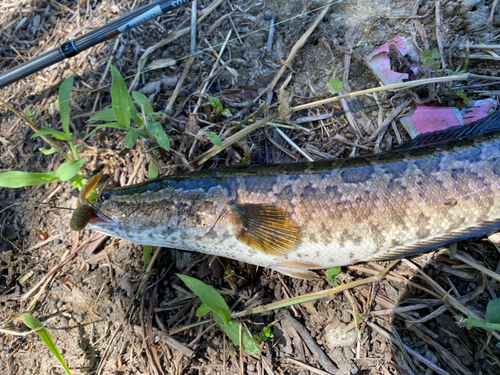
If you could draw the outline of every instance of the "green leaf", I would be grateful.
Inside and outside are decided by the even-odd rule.
[[[145,270],[149,261],[152,250],[152,246],[148,245],[143,245],[143,270]]]
[[[202,317],[206,315],[211,311],[209,307],[205,304],[203,304],[197,309],[196,314],[197,317]]]
[[[148,129],[149,133],[153,135],[158,131],[162,131],[163,129],[163,128],[159,122],[152,122],[148,124]]]
[[[139,92],[133,90],[132,95],[134,99],[141,109],[144,108],[145,114],[148,115],[154,112],[153,108],[147,97],[143,94]]]
[[[109,123],[107,124],[102,124],[98,126],[85,137],[82,141],[84,141],[94,134],[94,133],[103,128],[115,128],[122,129],[126,130],[131,128],[118,123]]]
[[[71,178],[70,177],[70,181],[72,181],[72,186],[77,188],[80,192],[81,191],[88,181],[88,180],[77,174]],[[88,197],[89,199],[91,198],[89,197]],[[93,195],[92,193],[91,196]]]
[[[69,107],[70,101],[70,95],[73,85],[74,79],[73,75],[64,80],[59,89],[59,95],[58,99],[62,125],[65,133],[70,134],[69,122],[70,106]]]
[[[52,174],[44,173],[34,173],[15,171],[0,173],[0,186],[7,188],[18,188],[28,186],[33,186],[50,183],[59,179]]]
[[[69,141],[73,139],[73,135],[71,133],[67,134],[58,130],[52,129],[46,127],[42,127],[39,131],[34,134],[31,138],[39,137],[40,136],[51,135],[60,140],[67,141]]]
[[[240,324],[232,320],[229,324],[225,324],[219,315],[214,315],[214,320],[218,323],[220,327],[235,344],[239,347],[240,339]],[[259,355],[261,354],[260,350],[256,342],[246,331],[242,326],[241,328],[242,332],[241,333],[242,338],[241,340],[243,349],[250,354]]]
[[[458,74],[456,72],[451,69],[445,69],[445,71],[447,74],[451,76],[452,75]]]
[[[55,174],[59,179],[59,180],[63,182],[72,179],[80,170],[82,166],[83,166],[87,159],[86,158],[82,159],[81,159],[62,164],[56,171]]]
[[[425,66],[430,67],[434,65],[434,60],[432,59],[426,59],[424,62]]]
[[[222,147],[222,143],[220,137],[216,134],[212,132],[208,131],[204,133],[209,137],[209,138],[212,143],[217,146]]]
[[[124,146],[129,149],[133,147],[136,143],[140,133],[135,129],[133,129],[131,128],[129,132],[127,134],[124,140]]]
[[[112,106],[113,110],[118,122],[119,123],[128,127],[130,126],[130,121],[131,117],[130,110],[130,105],[131,99],[126,86],[124,79],[114,65],[111,64],[110,67],[112,75],[112,84],[111,88]]]
[[[110,109],[103,110],[97,113],[88,120],[86,121],[88,122],[97,121],[101,121],[116,122],[117,120],[116,116],[114,112],[113,108],[108,108]]]
[[[224,109],[223,108],[222,104],[218,98],[213,96],[210,96],[210,99],[212,107],[220,112]]]
[[[440,59],[441,56],[438,49],[437,48],[433,48],[431,53],[431,57],[436,60]]]
[[[490,323],[500,323],[500,298],[496,298],[498,299],[490,300],[489,302],[486,309],[485,319],[485,322]]]
[[[231,116],[231,114],[230,110],[226,108],[227,109],[222,110],[221,115],[227,117]]]
[[[23,318],[24,324],[33,330],[38,329],[37,333],[49,349],[58,360],[60,362],[66,373],[66,374],[71,375],[71,373],[62,356],[57,346],[52,338],[50,334],[40,321],[29,314],[22,314],[21,316],[22,320]]]
[[[343,85],[341,80],[337,78],[333,78],[326,85],[332,94],[335,94],[343,91]]]
[[[167,151],[171,150],[170,149],[170,143],[168,135],[163,131],[162,130],[158,130],[155,134],[155,137],[160,145],[162,147]]]
[[[150,162],[148,166],[148,177],[149,179],[153,179],[159,176],[159,172],[155,164],[151,162]]]
[[[329,268],[327,271],[327,279],[328,281],[332,281],[336,286],[337,284],[335,278],[337,275],[341,273],[341,267],[332,267],[334,268]]]
[[[143,120],[138,111],[135,109],[134,104],[131,99],[129,105],[130,111],[130,115],[132,116],[136,123],[138,127],[141,127],[143,124]]]
[[[33,122],[34,121],[33,118],[31,111],[29,109],[25,109],[24,111],[26,116],[29,120]]]
[[[428,49],[424,49],[422,53],[422,61],[424,61],[426,59],[431,58],[431,51]]]
[[[201,281],[191,277],[185,275],[177,274],[178,277],[185,283],[187,287],[197,295],[207,306],[211,310],[221,317],[224,323],[228,325],[231,320],[230,313],[228,306],[222,297],[213,287],[206,284]]]
[[[56,152],[57,152],[57,150],[53,148],[49,149],[41,148],[39,148],[39,151],[43,153],[45,155],[50,155]]]

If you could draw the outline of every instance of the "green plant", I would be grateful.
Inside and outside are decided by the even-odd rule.
[[[326,86],[330,91],[332,94],[336,94],[343,91],[343,85],[341,80],[337,78],[332,78],[327,84]]]
[[[259,342],[266,341],[271,338],[274,338],[274,335],[269,327],[264,327],[262,333],[259,335],[255,334],[253,337],[256,342]]]
[[[235,272],[233,269],[227,269],[224,271],[224,275],[227,277],[229,277],[234,276]]]
[[[437,76],[439,76],[438,67],[439,69],[441,56],[437,48],[433,48],[432,51],[428,49],[423,49],[421,60],[424,65],[428,67],[433,67],[435,72]]]
[[[210,97],[210,102],[213,109],[211,114],[210,117],[210,122],[214,123],[217,122],[220,116],[228,117],[232,115],[229,109],[225,108],[223,108],[223,106],[221,102],[217,97],[211,96]]]
[[[222,142],[219,136],[213,132],[207,131],[205,133],[208,137],[212,144],[213,144],[216,146],[222,147]]]
[[[74,77],[72,76],[64,80],[59,90],[58,100],[63,131],[44,127],[37,131],[31,138],[42,137],[47,140],[48,136],[67,142],[72,154],[66,155],[54,146],[50,149],[40,148],[39,150],[45,155],[49,155],[59,151],[66,160],[66,162],[60,165],[56,171],[45,173],[33,173],[17,171],[0,173],[0,187],[15,188],[44,184],[59,180],[61,182],[70,181],[80,190],[87,181],[79,173],[86,159],[80,159],[78,152],[78,146],[74,144],[74,137],[70,130],[69,119],[69,107],[70,95],[73,84]],[[33,123],[32,114],[27,110],[25,115],[21,114],[10,107],[15,113],[33,128],[37,128]]]
[[[500,331],[500,298],[496,299],[490,300],[487,306],[486,311],[485,317],[484,321],[478,320],[469,315],[465,323],[466,329],[471,329],[475,327],[479,328],[490,329]]]
[[[433,48],[432,51],[428,49],[423,50],[421,60],[426,66],[433,68],[437,77],[441,76],[439,69],[440,64],[441,60],[441,56],[437,48]],[[460,97],[466,106],[471,100],[465,95],[464,90],[459,90],[452,92],[451,89],[450,83],[447,84],[447,91],[443,90],[444,94],[453,95]],[[449,76],[465,74],[466,70],[464,69],[458,72],[456,72],[451,69],[444,69],[445,73]],[[445,86],[443,84],[442,88]]]
[[[341,267],[332,267],[334,268],[329,268],[327,271],[327,280],[333,282],[334,286],[338,286],[338,284],[336,280],[336,276],[341,273]]]
[[[64,360],[57,346],[48,331],[40,321],[27,313],[21,315],[21,319],[23,320],[24,324],[33,330],[35,330],[40,337],[48,348],[53,354],[61,364],[64,369],[67,375],[72,375]]]
[[[260,350],[256,343],[241,325],[241,324],[231,320],[231,314],[228,306],[220,294],[212,287],[194,278],[185,275],[177,274],[187,287],[201,299],[203,303],[197,311],[196,316],[202,317],[213,311],[213,318],[219,326],[235,344],[239,346],[241,336],[242,348],[250,354],[261,355]]]
[[[99,112],[87,121],[106,121],[106,123],[98,126],[83,139],[85,140],[99,130],[105,128],[114,128],[126,130],[127,133],[124,140],[124,146],[128,148],[132,148],[140,137],[156,141],[166,151],[170,151],[170,141],[161,124],[155,119],[163,113],[154,111],[146,96],[141,93],[136,91],[132,92],[132,98],[128,92],[124,79],[115,67],[111,65],[112,82],[111,89],[112,108]],[[135,107],[134,100],[141,109],[141,111],[137,111]],[[137,126],[132,126],[132,118]]]

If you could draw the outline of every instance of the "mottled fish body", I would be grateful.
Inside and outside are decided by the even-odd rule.
[[[309,163],[223,168],[151,180],[137,185],[105,190],[94,203],[85,202],[94,211],[88,227],[94,230],[139,244],[161,246],[222,256],[269,268],[298,277],[311,276],[310,270],[346,265],[362,261],[395,258],[433,249],[446,244],[487,234],[500,229],[500,112],[472,125],[420,136],[401,149],[381,154]]]

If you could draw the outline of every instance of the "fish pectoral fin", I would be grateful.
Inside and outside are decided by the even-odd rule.
[[[276,271],[284,274],[291,277],[300,279],[311,280],[320,278],[320,276],[314,272],[306,268],[299,268],[291,266],[281,265],[275,265],[277,266],[272,266],[271,268]]]
[[[292,251],[296,250],[301,241],[301,235],[299,226],[290,218],[290,214],[278,207],[262,204],[243,204],[234,206],[234,212],[239,222],[239,233],[236,234],[237,239],[257,250],[272,255],[284,255]]]

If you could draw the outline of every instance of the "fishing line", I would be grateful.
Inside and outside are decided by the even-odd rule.
[[[36,206],[38,206],[47,205],[49,209],[50,208],[75,211],[73,210],[76,210],[74,208],[70,208],[55,206],[49,205],[51,204],[47,202],[34,201],[30,201],[26,202],[20,202],[14,203],[8,206],[1,210],[0,209],[0,213],[1,213],[12,207],[19,205],[30,204]]]

